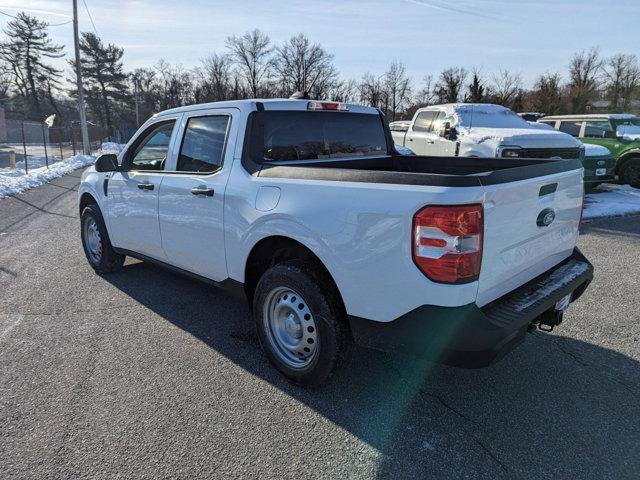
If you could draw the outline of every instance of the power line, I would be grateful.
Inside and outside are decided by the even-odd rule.
[[[61,26],[69,24],[73,22],[73,20],[70,20],[65,22],[54,24],[47,24],[47,26],[53,26],[51,27]],[[19,18],[15,16],[2,11],[0,11],[0,15],[1,14],[14,19],[15,19]]]
[[[95,31],[96,36],[99,36],[94,22],[88,7],[86,1],[84,0],[82,0],[86,11],[93,27],[94,33]]]

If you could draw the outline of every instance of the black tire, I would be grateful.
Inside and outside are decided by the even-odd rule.
[[[620,176],[622,183],[627,184],[635,188],[640,188],[640,158],[632,158],[624,163],[620,171]]]
[[[101,213],[99,207],[95,204],[89,204],[83,211],[81,215],[81,237],[84,251],[89,263],[94,270],[99,273],[108,273],[117,271],[122,267],[126,257],[115,252],[109,238],[107,230]],[[90,245],[91,240],[87,238],[87,226],[93,226],[94,224],[99,234],[100,248],[100,253],[97,255]]]
[[[333,284],[313,267],[302,262],[294,261],[272,266],[264,273],[257,285],[253,302],[254,317],[260,342],[268,358],[280,372],[295,383],[305,385],[317,385],[325,381],[350,358],[353,343],[342,303]],[[312,315],[312,321],[317,330],[316,343],[313,356],[307,365],[294,368],[282,359],[283,355],[273,341],[274,335],[269,333],[268,321],[265,321],[265,312],[268,308],[270,298],[277,289],[288,289],[299,293]],[[298,304],[293,306],[300,308]]]

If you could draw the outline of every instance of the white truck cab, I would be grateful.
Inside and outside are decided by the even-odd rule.
[[[592,277],[592,266],[575,247],[583,199],[581,162],[503,158],[473,159],[398,155],[384,118],[375,108],[333,102],[277,99],[233,101],[189,106],[158,113],[143,125],[118,156],[105,154],[83,173],[79,191],[82,242],[88,262],[101,275],[121,269],[127,256],[138,258],[240,293],[251,305],[259,338],[271,362],[295,383],[322,383],[347,357],[352,342],[375,348],[414,351],[435,361],[477,367],[491,364],[517,345],[532,327],[552,328],[562,320],[562,312],[583,293]]]
[[[537,128],[510,110],[500,105],[486,104],[442,104],[418,109],[409,125],[397,122],[391,130],[395,144],[410,149],[417,155],[442,156],[527,158],[548,158],[577,159],[581,157],[582,144],[571,136],[560,132]]]

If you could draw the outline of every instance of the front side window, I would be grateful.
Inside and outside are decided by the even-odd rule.
[[[580,130],[582,125],[582,121],[560,121],[559,131],[566,133],[575,137],[579,137]]]
[[[152,127],[145,133],[141,137],[136,143],[133,148],[133,152],[129,160],[131,170],[163,170],[168,152],[172,133],[175,124],[175,120],[171,120]]]
[[[259,161],[289,161],[326,159],[346,157],[360,157],[387,154],[386,134],[380,115],[343,112],[274,111],[257,112],[254,123],[255,131],[252,136],[255,143],[253,156]]]
[[[434,119],[432,126],[432,131],[437,133],[443,128],[445,123],[449,122],[452,127],[454,123],[454,119],[452,116],[448,116],[443,112],[438,112],[438,115]]]
[[[585,121],[585,128],[584,137],[589,138],[615,138],[615,133],[609,121],[603,120],[596,121]]]
[[[217,116],[198,117],[190,118],[186,127],[177,164],[177,171],[190,172],[210,173],[216,171],[222,166],[225,144],[230,117],[226,115],[215,115]]]
[[[434,118],[438,112],[436,111],[425,111],[418,114],[414,123],[413,131],[422,132],[427,132],[431,131],[432,122]]]

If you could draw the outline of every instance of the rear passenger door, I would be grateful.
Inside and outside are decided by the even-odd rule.
[[[417,116],[411,128],[407,133],[406,137],[405,146],[409,148],[415,153],[419,155],[436,155],[434,145],[436,138],[432,129],[432,122],[438,111],[421,111]]]
[[[169,264],[216,281],[227,279],[224,238],[223,219],[224,195],[232,165],[234,148],[237,135],[237,120],[239,111],[235,109],[213,109],[188,113],[183,116],[172,158],[168,162],[168,166],[159,194],[159,221],[163,247]]]

